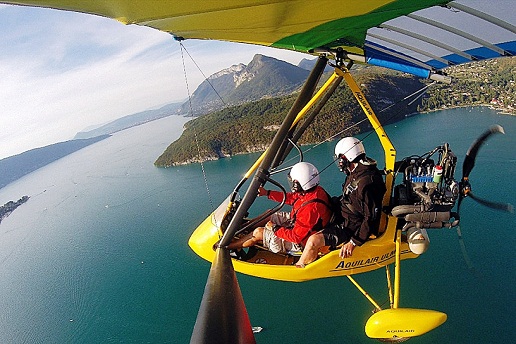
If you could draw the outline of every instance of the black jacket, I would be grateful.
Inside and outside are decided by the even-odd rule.
[[[365,158],[359,162],[355,170],[348,175],[343,186],[343,194],[341,198],[341,211],[343,226],[351,232],[353,242],[360,246],[368,239],[371,234],[378,234],[378,228],[382,206],[382,200],[385,193],[386,189],[382,174],[377,168],[376,163],[373,159]]]

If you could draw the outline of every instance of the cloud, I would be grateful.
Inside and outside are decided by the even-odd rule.
[[[0,5],[0,48],[0,118],[2,125],[0,136],[0,159],[33,148],[69,139],[77,132],[89,126],[104,123],[120,117],[172,102],[183,100],[187,97],[180,46],[171,35],[148,28],[134,25],[126,26],[114,20],[91,15],[38,8]],[[296,63],[304,56],[300,54],[250,45],[224,43],[213,41],[184,41],[184,45],[207,76],[238,63],[249,63],[257,52]],[[205,79],[188,55],[184,54],[187,77],[191,93]]]

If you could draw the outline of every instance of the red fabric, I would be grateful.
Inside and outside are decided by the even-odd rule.
[[[332,215],[331,211],[328,206],[319,202],[312,202],[302,206],[306,202],[313,199],[319,199],[329,205],[330,201],[327,194],[322,187],[318,186],[311,191],[305,194],[295,193],[291,192],[287,193],[285,204],[292,205],[291,218],[295,215],[296,217],[293,228],[280,227],[275,233],[275,235],[291,242],[304,245],[309,236],[310,231],[318,231],[327,225]],[[283,198],[283,192],[271,190],[269,193],[268,198],[277,202],[281,202]],[[322,228],[316,228],[318,224]]]

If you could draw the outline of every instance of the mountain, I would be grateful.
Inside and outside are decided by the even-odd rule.
[[[191,100],[194,116],[199,116],[226,107],[260,99],[290,94],[301,86],[309,73],[308,69],[315,64],[316,59],[308,60],[303,60],[303,67],[299,67],[277,59],[257,54],[248,65],[240,64],[231,66],[212,75],[200,85],[194,92]],[[190,115],[190,102],[181,103],[172,103],[155,110],[149,110],[129,115],[90,130],[84,130],[76,134],[74,139],[84,139],[113,133],[165,117],[172,115]],[[224,104],[220,99],[224,99]]]
[[[452,84],[436,84],[426,90],[423,96],[412,100],[405,97],[429,85],[429,81],[412,76],[377,67],[354,65],[351,71],[382,124],[386,125],[402,119],[407,115],[419,112],[459,106],[490,106],[506,113],[516,114],[516,102],[514,96],[514,72],[516,64],[516,57],[505,58],[474,62],[465,65],[448,67],[446,71],[452,78]],[[216,159],[237,154],[264,150],[270,142],[274,134],[294,100],[295,94],[286,96],[264,99],[223,109],[192,120],[185,125],[185,130],[179,139],[171,144],[155,162],[156,166],[165,167],[193,162]],[[368,121],[360,124],[364,118],[363,112],[347,86],[340,86],[302,137],[299,143],[304,144],[321,142],[338,133],[344,128],[350,128],[347,134],[351,135],[372,129]],[[304,60],[299,63],[299,68],[310,68],[316,60]]]
[[[264,150],[273,138],[275,131],[282,122],[285,114],[290,108],[295,99],[295,93],[284,96],[264,99],[226,108],[216,112],[210,113],[186,123],[184,132],[179,139],[171,144],[155,162],[156,166],[165,167],[193,162],[216,159],[237,154]],[[414,113],[421,100],[410,103],[400,100],[424,86],[423,82],[416,77],[390,71],[376,67],[368,67],[352,72],[373,108],[378,109],[376,114],[384,125],[403,119],[408,114]],[[338,134],[345,128],[351,129],[345,133],[350,135],[371,130],[369,122],[363,120],[365,115],[348,87],[342,84],[331,97],[313,123],[300,139],[300,144],[318,143]]]
[[[54,144],[39,148],[33,149],[17,155],[6,158],[0,160],[0,188],[1,188],[14,181],[48,164],[74,152],[94,143],[109,137],[109,135],[104,135],[93,138],[85,139],[71,140]]]
[[[123,117],[96,128],[92,130],[79,132],[75,135],[74,139],[84,139],[91,138],[103,135],[107,135],[152,121],[172,115],[180,115],[180,108],[182,103],[170,103],[158,109],[144,111]]]
[[[304,69],[308,71],[311,71],[315,65],[318,59],[317,58],[313,59],[305,59],[307,58],[303,59],[298,63],[298,67]],[[328,65],[325,68],[324,72],[331,72],[335,69],[334,68]]]
[[[191,102],[197,116],[231,105],[241,104],[260,99],[288,95],[297,90],[304,82],[309,73],[306,69],[263,55],[255,55],[253,59],[247,66],[243,64],[235,65],[212,75],[197,88],[193,94]],[[114,133],[171,115],[184,115],[189,113],[189,102],[183,103],[172,103],[157,109],[144,111],[129,115],[100,126],[92,127],[77,133],[73,140],[58,143],[35,149],[10,157],[0,160],[0,188],[46,165],[80,149],[105,138]],[[304,60],[303,65],[309,68],[316,60]],[[220,101],[219,94],[224,99],[225,105]],[[213,90],[212,85],[217,91]]]
[[[302,85],[309,73],[307,70],[277,59],[257,54],[247,66],[243,64],[234,65],[210,76],[207,80],[201,83],[192,95],[191,100],[192,112],[195,117],[227,107],[261,99],[290,94]],[[186,102],[181,108],[181,113],[190,114],[190,103]]]

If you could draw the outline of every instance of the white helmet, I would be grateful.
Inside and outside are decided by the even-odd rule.
[[[310,189],[318,185],[320,180],[318,171],[316,167],[310,163],[306,162],[299,162],[293,166],[289,174],[289,177],[292,181],[293,187],[292,185],[293,190],[298,192],[302,190],[297,190],[296,189],[296,182],[299,183],[300,188],[305,191]]]
[[[338,159],[343,154],[349,162],[353,162],[356,158],[362,154],[365,154],[365,149],[361,141],[354,137],[345,137],[338,142],[335,148],[335,155]]]

